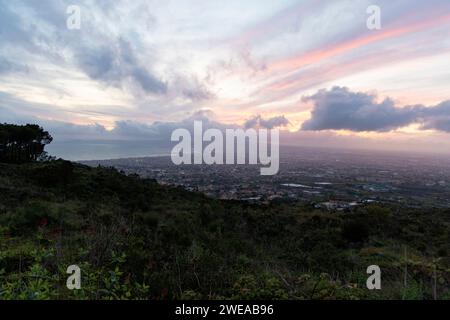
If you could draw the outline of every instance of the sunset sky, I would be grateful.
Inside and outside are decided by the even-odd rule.
[[[450,153],[450,0],[398,0],[392,1],[340,0],[336,1],[304,0],[238,0],[106,1],[0,0],[0,122],[38,122],[60,140],[153,138],[196,118],[207,119],[214,124],[271,127],[280,126],[285,132],[282,137],[288,144],[361,147]],[[69,30],[66,26],[68,5],[78,5],[81,10],[81,30]],[[369,30],[366,25],[369,15],[366,11],[371,4],[381,8],[381,30]]]

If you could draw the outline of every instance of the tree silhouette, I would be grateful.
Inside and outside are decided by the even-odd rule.
[[[0,162],[15,163],[21,163],[35,161],[46,154],[44,150],[46,144],[50,144],[53,139],[50,134],[41,127],[34,124],[20,125],[8,124],[0,124]]]

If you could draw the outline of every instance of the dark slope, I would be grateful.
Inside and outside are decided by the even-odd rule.
[[[438,299],[450,298],[449,287],[450,215],[448,211],[427,211],[370,206],[351,213],[322,212],[302,205],[253,206],[244,203],[213,200],[202,195],[159,185],[155,181],[143,180],[136,176],[126,176],[111,168],[92,168],[63,161],[19,165],[0,165],[0,299],[38,299],[53,298],[76,299],[247,298],[265,299],[280,298],[298,299],[397,298],[432,299],[435,276]],[[382,269],[382,291],[366,290],[366,267],[377,263]],[[75,264],[82,268],[82,290],[69,291],[66,287],[66,267]],[[403,284],[407,264],[407,285]]]

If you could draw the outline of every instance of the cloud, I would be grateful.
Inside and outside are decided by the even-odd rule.
[[[174,68],[169,72],[164,71],[164,78],[155,69],[162,59],[158,55],[160,48],[149,42],[148,32],[154,32],[157,28],[153,23],[145,25],[144,29],[136,30],[129,28],[129,23],[124,26],[124,19],[119,19],[115,24],[107,22],[119,16],[138,22],[156,21],[146,9],[149,5],[142,2],[129,6],[123,1],[112,7],[103,2],[91,3],[87,1],[74,2],[82,8],[82,25],[80,31],[71,31],[66,29],[67,6],[73,3],[68,0],[55,1],[51,0],[39,5],[28,1],[21,1],[17,7],[8,1],[0,0],[0,41],[4,47],[0,49],[0,64],[0,74],[24,71],[18,61],[29,61],[36,64],[34,69],[39,69],[41,63],[48,63],[67,69],[77,69],[85,74],[92,80],[130,92],[137,97],[160,95],[164,99],[188,98],[192,101],[207,100],[213,97],[203,82],[199,81],[193,74],[186,75]],[[40,74],[30,74],[29,78],[37,78]]]
[[[121,75],[113,75],[114,63],[114,57],[112,53],[108,48],[104,47],[105,48],[88,49],[80,50],[81,52],[75,55],[75,59],[76,59],[80,67],[90,78],[95,79],[99,79],[107,81],[114,80]]]
[[[183,120],[177,121],[158,121],[151,123],[146,123],[141,121],[129,120],[118,120],[114,122],[112,129],[108,129],[103,125],[97,123],[89,124],[79,124],[71,123],[72,119],[63,111],[58,111],[59,107],[43,104],[39,104],[30,102],[23,100],[4,92],[0,91],[0,121],[3,122],[19,124],[34,123],[38,124],[42,126],[51,133],[54,138],[54,142],[59,142],[75,140],[88,142],[101,140],[134,141],[148,140],[165,142],[169,144],[171,135],[174,130],[180,128],[185,128],[192,132],[194,127],[194,121],[202,121],[204,129],[213,128],[223,130],[236,127],[236,125],[228,125],[214,121],[215,114],[210,109],[200,109],[186,116]],[[48,113],[50,109],[52,114],[61,114],[60,120],[50,119],[46,119],[44,115]],[[42,117],[35,116],[33,111],[38,110]]]
[[[396,107],[392,99],[388,98],[379,103],[376,102],[376,96],[373,94],[357,92],[351,92],[348,88],[342,87],[334,87],[330,90],[321,89],[315,94],[311,96],[302,98],[305,101],[311,101],[315,104],[311,114],[311,118],[303,123],[301,129],[313,131],[328,130],[348,130],[358,132],[366,131],[381,132],[385,132],[390,131],[413,124],[419,124],[421,130],[435,130],[445,132],[450,132],[450,101],[446,101],[434,106],[416,105],[412,106]]]
[[[145,0],[130,1],[118,0],[113,5],[108,1],[75,0],[17,1],[0,0],[0,58],[0,77],[5,84],[1,89],[17,96],[62,106],[57,110],[47,108],[28,110],[28,115],[84,123],[100,122],[109,128],[115,120],[151,120],[174,121],[199,108],[211,108],[223,119],[237,118],[244,108],[256,110],[261,105],[271,106],[264,112],[277,114],[298,112],[285,108],[305,90],[320,87],[323,83],[346,84],[358,83],[363,87],[392,90],[394,96],[402,95],[400,88],[420,89],[426,97],[444,96],[449,82],[442,67],[448,59],[448,41],[436,41],[448,25],[448,0],[432,0],[433,6],[414,0],[415,5],[383,3],[383,31],[369,33],[364,27],[367,16],[365,0],[355,5],[347,1],[335,4],[311,0],[294,3],[290,1],[268,2],[262,5],[257,1],[219,3],[200,0],[197,6],[187,3],[166,3],[157,5]],[[409,121],[392,102],[386,101],[385,110],[398,119],[371,127],[363,122],[359,128],[345,125],[355,130],[391,130]],[[66,29],[67,6],[72,4],[81,6],[81,30]],[[417,120],[425,128],[446,129],[442,116],[424,118],[421,114]],[[271,127],[286,123],[283,119],[267,119],[256,118],[253,125]],[[429,56],[426,67],[418,63],[402,66],[399,62]],[[322,123],[310,123],[312,130],[320,129]],[[405,70],[416,75],[404,80]],[[197,16],[199,5],[206,14]],[[29,68],[28,72],[20,73],[24,64]],[[378,69],[390,67],[388,74]],[[243,9],[250,14],[240,15]],[[410,112],[405,112],[412,117],[417,117]],[[194,15],[197,19],[185,19]]]
[[[340,130],[344,129],[358,132],[365,131],[379,131],[377,132],[389,131],[406,126],[419,120],[424,110],[424,106],[408,106],[401,108],[396,107],[393,101],[388,98],[378,104],[376,101],[376,96],[372,94],[357,92],[352,92],[344,87],[334,87],[330,90],[321,90],[311,96],[302,98],[305,101],[312,101],[314,104],[314,108],[311,113],[311,118],[303,123],[302,130]]]
[[[289,122],[285,117],[284,115],[280,116],[273,117],[268,119],[264,119],[259,115],[250,119],[245,122],[244,127],[247,128],[260,127],[268,129],[272,129],[275,127],[282,127],[286,126],[290,123]]]
[[[129,120],[116,121],[110,130],[100,124],[72,124],[70,119],[59,121],[35,117],[29,110],[36,108],[45,108],[45,105],[38,105],[23,101],[19,101],[5,93],[0,92],[0,118],[2,122],[17,123],[17,124],[34,123],[41,125],[52,134],[54,140],[47,149],[50,154],[72,160],[104,159],[126,157],[135,157],[156,154],[164,154],[169,153],[174,144],[170,140],[171,134],[175,129],[182,128],[188,129],[192,134],[194,120],[202,120],[204,130],[211,128],[216,128],[222,131],[228,128],[234,129],[243,127],[235,124],[226,124],[213,120],[216,116],[210,109],[201,109],[187,116],[184,120],[171,122],[167,121],[148,123]],[[332,131],[304,131],[290,132],[283,129],[280,133],[280,144],[285,145],[319,147],[330,148],[373,149],[399,151],[417,150],[442,153],[448,153],[450,149],[448,134],[438,132],[434,132],[424,135],[413,135],[403,132],[392,135],[388,133],[375,133],[379,138],[373,139],[356,135],[340,135]],[[433,107],[423,107],[422,115],[420,120],[424,129],[434,129],[449,132],[449,116],[450,100]],[[255,127],[261,120],[260,116],[251,119]],[[261,121],[265,123],[273,119],[284,119],[280,116]],[[272,121],[277,123],[284,122],[280,120]]]
[[[167,92],[167,84],[159,79],[153,74],[148,71],[139,61],[136,57],[135,50],[130,43],[122,39],[116,40],[112,40],[107,44],[96,47],[87,47],[79,48],[74,56],[76,63],[91,79],[99,80],[109,85],[119,87],[123,87],[128,79],[129,79],[147,93],[162,94]]]
[[[179,87],[182,95],[192,101],[199,102],[209,100],[215,97],[215,94],[210,91],[205,85],[205,84],[199,81],[196,77],[192,76],[190,77],[180,78],[176,81],[175,85]]]
[[[163,82],[150,73],[146,71],[143,67],[137,67],[132,70],[130,74],[132,79],[136,81],[141,87],[145,91],[149,93],[165,93],[167,90],[167,85]]]
[[[18,44],[16,43],[26,44],[30,42],[30,37],[25,28],[25,24],[22,18],[16,13],[12,11],[9,7],[9,1],[5,0],[0,0],[0,41],[3,43],[7,43]]]
[[[446,101],[441,103],[436,106],[427,108],[424,113],[426,114],[422,120],[422,124],[421,128],[426,130],[428,129],[432,129],[445,132],[450,132],[450,101]]]
[[[2,57],[0,57],[0,74],[14,73],[19,72],[28,72],[28,67],[24,65],[15,63],[6,59]]]

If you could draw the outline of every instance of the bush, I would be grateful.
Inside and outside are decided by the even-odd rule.
[[[369,236],[369,228],[365,222],[357,220],[353,221],[350,221],[345,223],[342,229],[342,234],[343,238],[349,242],[356,243],[363,242],[367,240]]]

